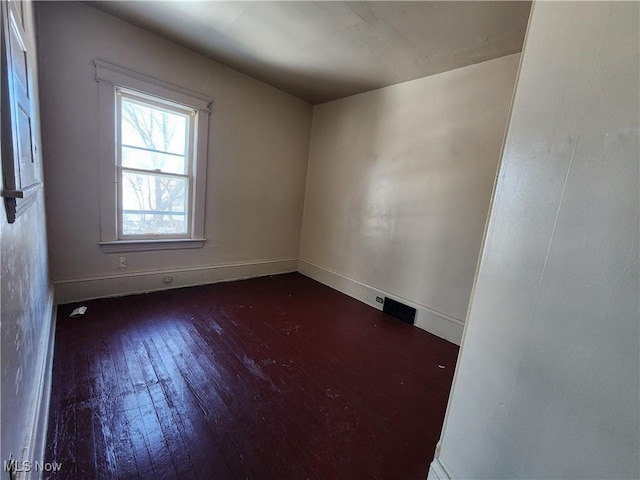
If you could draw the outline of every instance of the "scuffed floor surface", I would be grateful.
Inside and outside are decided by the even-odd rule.
[[[458,348],[454,345],[393,318],[297,273],[242,281],[87,302],[88,312],[80,319],[66,318],[76,305],[59,306],[46,460],[62,463],[61,471],[51,478],[68,479],[119,478],[248,479],[425,479],[441,429]]]

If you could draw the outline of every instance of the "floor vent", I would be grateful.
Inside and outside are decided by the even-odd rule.
[[[406,323],[410,324],[414,324],[416,313],[416,309],[407,305],[401,303],[395,300],[385,297],[383,307],[383,312],[387,313],[392,316]]]

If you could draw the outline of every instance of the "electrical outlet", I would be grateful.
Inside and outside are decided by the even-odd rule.
[[[119,259],[119,268],[122,269],[126,269],[127,267],[127,257],[125,256],[120,256]]]
[[[376,302],[382,304],[384,301],[382,297],[377,296],[376,298]]]

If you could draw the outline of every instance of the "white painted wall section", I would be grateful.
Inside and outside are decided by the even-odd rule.
[[[299,265],[300,271],[375,306],[375,295],[386,294],[418,308],[418,325],[456,343],[460,341],[494,182],[520,55],[516,54],[316,106],[314,110]]]
[[[534,5],[482,257],[474,289],[465,334],[441,442],[430,478],[639,478],[640,426],[640,337],[639,166],[640,4],[636,2],[539,2]]]

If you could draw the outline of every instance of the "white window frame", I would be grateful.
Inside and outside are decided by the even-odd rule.
[[[101,191],[101,237],[99,243],[104,253],[193,248],[201,248],[206,240],[204,236],[205,201],[209,114],[212,100],[204,96],[139,73],[99,60],[94,60],[96,71],[96,80],[99,85],[100,139],[99,143]],[[192,109],[194,115],[193,144],[191,167],[189,222],[190,230],[187,235],[175,236],[155,235],[121,238],[121,224],[119,200],[120,178],[119,160],[120,150],[119,126],[121,121],[117,96],[120,91],[131,95],[151,104],[158,102]]]

